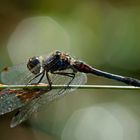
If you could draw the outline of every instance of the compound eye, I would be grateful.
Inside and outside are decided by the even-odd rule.
[[[32,57],[34,58],[30,58],[27,64],[27,67],[32,73],[37,74],[40,72],[40,66],[41,68],[40,64],[40,60],[39,62],[38,57]]]
[[[35,57],[31,58],[30,58],[28,62],[29,67],[33,68],[34,67],[36,66],[40,63],[39,60]]]
[[[41,62],[36,58],[34,59],[32,59],[31,63],[32,61],[32,65],[36,66]]]

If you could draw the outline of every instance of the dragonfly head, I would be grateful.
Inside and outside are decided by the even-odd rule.
[[[35,56],[31,58],[30,57],[27,63],[27,68],[34,74],[38,74],[42,72],[43,68],[43,61],[44,61],[42,56]]]

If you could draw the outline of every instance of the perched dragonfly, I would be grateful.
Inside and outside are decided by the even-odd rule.
[[[38,56],[33,57],[28,60],[27,65],[26,63],[9,68],[5,68],[3,72],[1,74],[1,80],[6,84],[26,84],[24,85],[32,84],[47,83],[49,87],[47,91],[43,90],[33,91],[29,92],[25,91],[19,92],[15,91],[11,92],[9,88],[2,91],[1,90],[0,101],[0,114],[4,114],[8,112],[10,112],[16,109],[20,109],[18,111],[12,120],[11,124],[11,128],[19,124],[30,117],[32,113],[36,111],[40,105],[44,104],[45,103],[49,103],[55,99],[73,90],[68,87],[72,84],[75,85],[85,84],[87,79],[85,73],[89,73],[118,81],[134,86],[140,86],[140,81],[136,79],[113,74],[102,71],[94,68],[90,66],[84,62],[75,59],[66,53],[58,51],[55,51],[55,52],[51,54],[46,57]],[[67,87],[60,89],[52,89],[52,84],[63,85],[67,85]]]
[[[94,68],[83,62],[79,60],[76,60],[72,57],[66,53],[58,51],[53,52],[48,58],[44,59],[40,56],[30,58],[27,64],[28,69],[34,74],[35,74],[35,77],[28,82],[30,82],[37,77],[41,75],[41,77],[38,82],[39,84],[42,80],[42,79],[46,73],[46,78],[48,81],[49,86],[50,84],[50,90],[52,82],[50,78],[48,73],[50,72],[52,74],[62,75],[67,77],[71,77],[71,79],[69,83],[67,84],[70,84],[73,80],[74,79],[77,72],[86,73],[90,73],[95,75],[100,76],[114,80],[122,82],[128,85],[136,86],[140,87],[140,80],[135,79],[130,77],[126,77],[102,71]],[[70,69],[73,71],[71,72],[65,72],[62,70],[66,70]]]

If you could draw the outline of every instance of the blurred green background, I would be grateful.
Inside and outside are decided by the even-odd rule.
[[[140,58],[140,2],[137,0],[85,0],[66,0],[68,1],[60,0],[0,0],[0,61],[1,59],[0,67],[1,71],[5,66],[11,66],[22,62],[31,56],[35,55],[46,54],[56,49],[70,53],[73,56],[86,62],[96,68],[117,74],[134,77],[140,79],[140,66],[139,62]],[[77,90],[72,94],[68,95],[54,102],[48,106],[43,106],[37,114],[34,114],[32,118],[25,123],[13,129],[9,128],[11,118],[14,113],[7,114],[0,117],[0,140],[13,140],[17,139],[26,140],[104,140],[140,140],[140,98],[139,91],[119,90]],[[124,84],[120,83],[90,75],[88,75],[88,84],[122,85]]]

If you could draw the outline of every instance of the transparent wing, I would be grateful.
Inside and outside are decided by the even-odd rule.
[[[53,89],[45,94],[44,94],[37,99],[32,101],[32,102],[28,104],[22,108],[21,109],[18,114],[16,114],[13,118],[11,122],[11,127],[15,127],[16,126],[22,122],[26,120],[30,117],[31,117],[32,113],[38,110],[39,107],[44,104],[48,104],[53,101],[66,94],[71,92],[71,91],[75,90],[75,88],[71,89],[70,88],[67,88],[63,89]],[[52,77],[51,77],[53,80],[53,84],[66,85],[66,83],[68,83],[71,79],[70,77],[57,75],[52,75]],[[70,85],[78,85],[85,84],[87,80],[87,78],[85,74],[84,73],[80,73],[78,72],[75,77],[73,81],[72,81]],[[68,70],[67,71],[68,73]]]
[[[72,82],[70,77],[58,75],[53,75],[55,76],[51,78],[55,81],[51,82],[55,85],[68,85],[68,84],[71,80],[70,86],[71,85],[81,85],[86,83],[87,82],[87,78],[86,74],[78,72],[77,72],[74,79],[73,78]],[[70,88],[68,87],[57,90],[54,92],[54,90],[50,91],[47,95],[47,97],[52,98],[54,98],[55,95],[55,97],[58,96],[62,96],[64,94],[75,90],[78,86],[74,88]],[[65,72],[70,73],[73,71],[70,69],[68,70],[62,71]]]
[[[2,70],[0,77],[1,75],[1,81],[5,84],[11,85],[9,84],[15,85],[19,85],[26,84],[24,85],[28,84],[29,80],[30,80],[35,76],[32,72],[28,70],[26,61],[25,63],[24,63],[11,67],[4,68],[3,72]],[[31,82],[36,83],[39,79],[41,77],[38,77]],[[37,66],[33,69],[34,70]]]
[[[1,75],[1,81],[5,84],[10,84],[8,85],[13,84],[13,85],[20,84],[25,84],[27,80],[27,79],[25,78],[30,77],[31,74],[27,68],[26,63],[24,63],[11,67],[4,68],[3,71],[2,70],[0,77]]]
[[[13,91],[13,92],[9,89],[5,89],[5,91],[4,89],[0,95],[0,115],[10,112],[16,109],[21,107],[27,103],[21,101],[17,96],[17,93]]]
[[[38,107],[37,101],[40,100],[38,98],[34,100],[33,100],[28,104],[19,110],[12,119],[11,122],[10,127],[12,128],[16,126],[26,120],[31,116],[33,112],[37,111]]]
[[[14,110],[22,107],[23,106],[24,106],[33,100],[40,96],[40,94],[46,93],[47,89],[46,90],[38,89],[21,89],[23,88],[16,89],[12,89],[6,88],[8,89],[4,89],[0,94],[0,115],[10,112]]]

